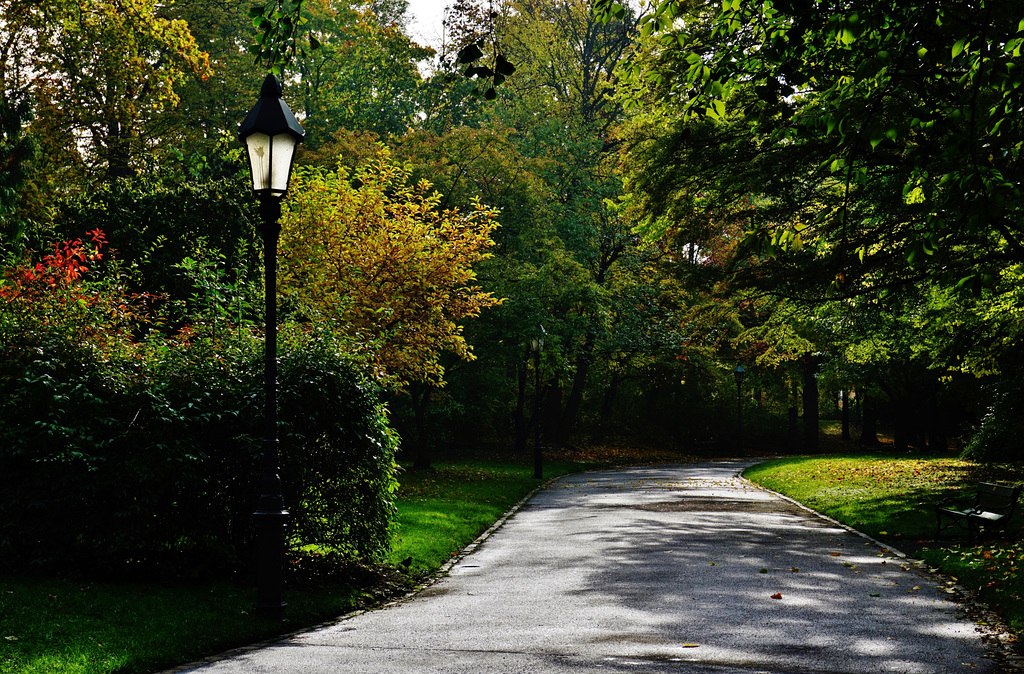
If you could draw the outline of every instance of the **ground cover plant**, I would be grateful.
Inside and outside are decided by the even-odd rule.
[[[792,457],[767,462],[748,469],[743,475],[756,483],[774,490],[900,549],[951,576],[1002,615],[1016,635],[1024,629],[1024,580],[1019,570],[1024,564],[1024,545],[1020,540],[1021,514],[1017,514],[1006,539],[983,538],[971,543],[959,532],[947,532],[934,542],[935,518],[931,505],[947,497],[968,495],[978,481],[1017,484],[1024,482],[1024,466],[1017,464],[984,464],[943,455],[913,455],[889,453],[850,453],[832,456]]]
[[[392,542],[391,567],[353,565],[330,578],[315,577],[315,570],[299,569],[287,587],[288,623],[269,624],[253,615],[254,591],[244,582],[97,583],[82,579],[33,577],[25,575],[0,575],[0,672],[86,674],[148,672],[334,618],[358,607],[369,606],[410,589],[434,572],[542,481],[534,478],[530,458],[523,456],[489,460],[454,457],[436,461],[432,471],[404,471],[399,475],[401,486],[396,496],[399,527]],[[646,460],[680,460],[672,455],[650,454],[619,448],[599,448],[550,459],[545,463],[545,477],[618,463]],[[408,571],[400,562],[411,557]]]

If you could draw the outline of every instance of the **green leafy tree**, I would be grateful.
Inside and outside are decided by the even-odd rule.
[[[302,54],[296,61],[305,127],[314,146],[328,138],[339,128],[373,132],[383,137],[402,134],[412,125],[421,106],[419,91],[422,82],[417,63],[433,55],[433,49],[421,47],[410,40],[404,29],[405,3],[376,7],[344,0],[306,0],[307,19],[304,29],[319,48]]]
[[[789,240],[818,237],[818,259],[833,270],[829,282],[834,292],[854,292],[849,283],[862,278],[868,287],[911,282],[928,273],[948,283],[980,284],[991,281],[1002,266],[1021,260],[1019,155],[1023,130],[1014,111],[1021,106],[1020,74],[1015,71],[1024,35],[1015,7],[1001,3],[902,3],[898,5],[765,2],[761,4],[727,3],[715,12],[666,2],[642,21],[650,46],[647,58],[634,61],[629,71],[634,81],[683,122],[694,116],[726,121],[744,114],[750,126],[750,151],[766,162],[801,151],[816,173],[811,179],[835,192],[837,198],[810,218],[755,221],[747,240],[754,249],[772,256],[790,249]],[[744,172],[741,161],[720,167],[722,178]],[[597,8],[605,17],[614,12],[614,4],[600,0]],[[797,181],[808,175],[807,166],[789,174]]]
[[[636,194],[649,236],[658,237],[680,226],[696,251],[704,250],[723,227],[738,227],[743,241],[712,282],[729,278],[736,289],[751,288],[796,302],[823,327],[845,311],[841,298],[857,307],[851,329],[825,331],[826,369],[840,364],[866,391],[889,399],[900,444],[915,442],[915,434],[931,434],[941,447],[950,428],[937,428],[928,419],[958,417],[948,411],[950,399],[966,410],[965,395],[977,396],[976,380],[958,373],[986,376],[1012,357],[1019,342],[1010,300],[1013,273],[1021,261],[1020,120],[1011,111],[1022,102],[1018,62],[1024,31],[1017,7],[996,3],[904,3],[898,5],[769,2],[710,5],[663,3],[641,20],[644,48],[622,73],[635,88],[629,102],[635,114],[627,141],[627,187]],[[975,448],[999,445],[1007,399],[1001,405]],[[607,19],[622,9],[607,0],[595,1],[597,12]],[[922,433],[907,427],[924,418]]]
[[[8,259],[20,246],[22,237],[26,228],[26,224],[18,212],[24,186],[29,175],[30,164],[36,153],[36,145],[34,139],[25,133],[25,126],[30,119],[28,102],[24,100],[16,101],[0,95],[0,264]]]
[[[414,180],[427,179],[442,196],[442,208],[471,209],[476,198],[496,210],[500,226],[494,233],[494,255],[478,265],[478,278],[483,287],[505,301],[466,326],[466,338],[479,358],[471,363],[453,363],[449,369],[454,385],[430,394],[434,402],[432,416],[449,426],[448,434],[467,442],[502,439],[512,433],[517,450],[525,451],[528,426],[527,400],[533,380],[528,375],[531,361],[527,353],[529,340],[537,337],[537,324],[551,317],[542,307],[535,284],[540,265],[540,253],[549,243],[551,235],[550,204],[551,195],[543,174],[547,160],[525,157],[519,150],[515,130],[494,120],[484,121],[479,127],[459,126],[440,134],[425,129],[411,133],[396,144],[396,154],[409,164]],[[458,416],[445,416],[437,412],[446,401],[445,410],[456,411]],[[468,416],[476,421],[471,424],[465,423]],[[423,416],[418,406],[413,413]]]
[[[128,175],[143,163],[147,146],[153,139],[153,125],[160,112],[178,103],[178,89],[188,72],[208,74],[207,56],[196,44],[184,21],[166,18],[153,0],[93,0],[83,3],[54,0],[42,3],[26,3],[10,0],[2,8],[6,20],[0,36],[8,47],[0,73],[4,86],[31,93],[38,102],[35,130],[43,146],[81,151],[88,164],[101,167],[110,178]],[[67,143],[69,131],[75,142]]]
[[[585,2],[568,1],[555,3],[511,2],[502,6],[500,24],[494,38],[503,55],[517,67],[496,97],[495,116],[517,131],[518,153],[543,163],[539,173],[550,196],[542,221],[534,223],[542,248],[514,253],[535,266],[540,311],[524,327],[532,334],[538,321],[550,332],[549,366],[546,370],[548,410],[545,415],[548,439],[558,444],[567,444],[585,401],[593,365],[608,352],[601,347],[618,323],[614,288],[645,265],[645,254],[638,254],[639,238],[633,234],[631,219],[614,205],[622,192],[610,151],[615,148],[609,131],[619,119],[622,109],[609,95],[615,91],[615,66],[624,58],[631,46],[629,26],[601,26]],[[557,280],[553,287],[545,279]]]
[[[166,108],[151,122],[162,141],[159,147],[152,148],[161,164],[184,168],[183,177],[224,177],[223,165],[220,161],[226,143],[237,143],[236,135],[238,126],[256,100],[265,73],[254,62],[246,48],[256,34],[249,13],[252,4],[244,0],[219,0],[215,2],[200,0],[178,0],[162,9],[168,18],[186,22],[192,36],[208,57],[209,70],[188,71],[177,90],[180,100],[176,106]]]

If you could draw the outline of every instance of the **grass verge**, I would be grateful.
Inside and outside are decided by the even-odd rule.
[[[184,662],[225,649],[268,638],[281,631],[281,627],[259,619],[252,612],[253,590],[228,583],[164,586],[153,585],[85,582],[63,579],[5,576],[0,583],[0,672],[41,673],[146,672]],[[358,590],[340,585],[327,593],[298,589],[288,591],[290,625],[315,624],[347,610],[358,601]]]
[[[501,459],[491,460],[455,458],[436,462],[433,472],[403,472],[398,499],[398,526],[389,559],[394,564],[413,558],[405,584],[392,582],[398,574],[376,574],[367,569],[310,588],[288,587],[288,621],[285,625],[268,623],[252,615],[253,589],[229,583],[181,584],[172,585],[115,583],[5,575],[0,577],[0,674],[130,674],[154,671],[331,619],[363,606],[372,605],[433,573],[539,484],[529,460]],[[545,478],[613,464],[681,459],[672,455],[601,447],[558,457],[545,463]]]
[[[931,505],[949,496],[965,496],[980,481],[1015,484],[1024,482],[1024,466],[1017,464],[980,464],[943,456],[916,456],[876,453],[864,454],[856,453],[831,456],[795,457],[776,460],[752,467],[743,474],[751,481],[788,496],[818,511],[881,540],[926,562],[952,577],[999,613],[1017,636],[1024,631],[1024,580],[1020,571],[1024,566],[1024,544],[1020,540],[1020,513],[1006,539],[983,539],[968,543],[960,533],[944,533],[938,542],[934,542],[935,518]]]

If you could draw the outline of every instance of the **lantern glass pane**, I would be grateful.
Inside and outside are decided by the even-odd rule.
[[[245,138],[247,146],[254,190],[258,192],[270,188],[271,159],[272,155],[271,140],[269,135],[261,133],[253,133]]]
[[[273,146],[271,155],[272,161],[272,171],[271,188],[274,193],[281,194],[285,193],[288,188],[289,174],[291,169],[292,159],[297,143],[296,139],[292,135],[285,133],[276,135],[272,139]]]

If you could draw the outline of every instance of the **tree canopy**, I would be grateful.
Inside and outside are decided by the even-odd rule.
[[[768,3],[724,3],[718,12],[685,3],[666,3],[643,20],[646,54],[632,62],[629,71],[635,85],[644,87],[680,127],[702,116],[735,128],[724,142],[739,143],[744,161],[787,171],[786,182],[799,181],[817,200],[804,212],[795,207],[795,217],[752,220],[746,238],[751,250],[771,256],[814,238],[821,243],[816,256],[835,270],[829,284],[841,294],[855,278],[877,288],[898,278],[908,283],[926,273],[948,282],[974,285],[993,281],[1000,268],[1021,261],[1022,245],[1019,154],[1024,137],[1018,114],[1022,93],[1018,63],[1024,38],[1024,26],[1013,5],[989,2],[919,3]],[[737,161],[716,172],[721,181],[751,173]],[[615,11],[610,2],[596,2],[606,17]]]
[[[404,386],[411,382],[445,383],[441,352],[446,350],[463,359],[472,359],[472,347],[465,342],[459,323],[499,301],[475,284],[474,264],[489,258],[495,212],[474,201],[468,213],[439,208],[441,197],[426,180],[410,185],[409,170],[393,163],[386,148],[377,157],[350,173],[345,167],[332,171],[313,168],[300,171],[283,223],[281,288],[287,302],[298,304],[297,310],[314,322],[328,322],[368,350],[368,355],[382,375]]]
[[[619,432],[691,449],[710,439],[728,444],[736,417],[732,370],[743,362],[752,388],[740,405],[756,406],[767,438],[791,443],[790,410],[803,407],[809,438],[833,400],[871,401],[881,417],[917,416],[919,429],[902,428],[901,439],[973,434],[981,413],[951,414],[953,406],[979,411],[1021,345],[1017,284],[1024,268],[1020,183],[1022,23],[1015,6],[975,0],[948,3],[802,2],[662,2],[641,10],[615,0],[457,0],[446,10],[445,41],[434,50],[410,38],[406,0],[288,0],[155,3],[151,0],[0,0],[5,19],[0,29],[0,225],[4,230],[4,263],[13,267],[97,229],[120,254],[100,261],[95,273],[116,275],[160,317],[124,336],[139,343],[151,333],[182,340],[204,323],[195,313],[216,309],[216,330],[236,331],[252,322],[260,251],[235,132],[266,70],[280,76],[287,99],[308,132],[284,207],[280,314],[297,330],[342,350],[390,392],[395,424],[423,447],[432,433],[441,442],[509,444],[522,452],[538,424],[549,442],[565,446]]]

